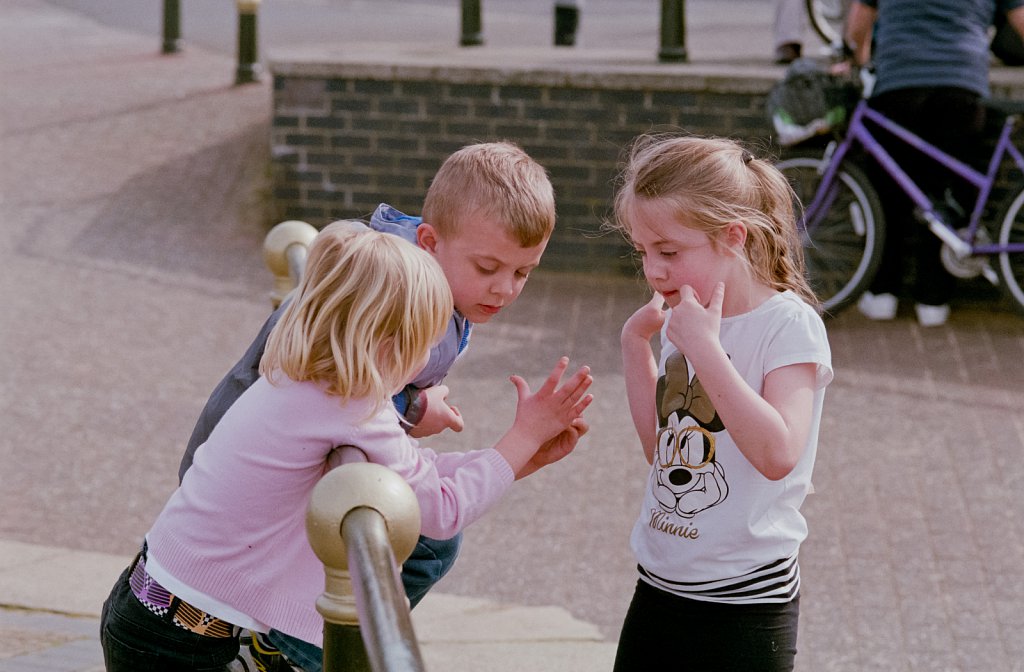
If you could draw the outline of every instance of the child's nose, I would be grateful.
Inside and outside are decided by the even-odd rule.
[[[652,258],[649,256],[645,256],[644,259],[643,268],[645,275],[648,279],[663,279],[665,276],[665,265]]]
[[[498,295],[504,297],[508,297],[513,295],[515,291],[515,280],[510,276],[505,276],[503,275],[496,279],[492,289],[493,292]]]

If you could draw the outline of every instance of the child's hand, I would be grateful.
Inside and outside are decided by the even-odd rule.
[[[421,402],[425,405],[422,419],[409,431],[409,435],[415,438],[421,438],[438,434],[446,429],[450,429],[456,432],[461,432],[464,427],[464,421],[457,407],[447,404],[447,397],[450,389],[445,385],[437,385],[420,391],[422,398]]]
[[[664,299],[660,293],[655,292],[651,300],[632,314],[625,323],[620,334],[624,337],[636,337],[646,342],[662,328],[665,318]]]
[[[511,466],[513,473],[517,474],[524,469],[541,447],[571,427],[593,400],[592,395],[585,393],[593,382],[589,367],[583,366],[562,384],[561,379],[568,366],[568,358],[562,357],[538,391],[533,393],[524,379],[517,375],[509,377],[517,390],[518,400],[515,418],[512,426],[495,447]],[[564,443],[550,446],[555,452],[566,447]]]
[[[514,375],[509,378],[517,389],[518,401],[514,427],[518,425],[528,433],[536,438],[538,446],[569,427],[573,420],[580,417],[583,411],[591,403],[593,396],[585,393],[593,382],[589,367],[583,366],[571,377],[565,383],[560,385],[562,376],[568,367],[568,358],[562,356],[543,385],[533,394],[528,384],[521,376]]]
[[[691,286],[685,284],[679,291],[679,303],[673,307],[666,331],[667,338],[685,355],[690,358],[699,357],[702,350],[707,347],[718,347],[719,341],[720,327],[725,290],[725,283],[719,282],[715,287],[707,303],[703,303]]]
[[[580,417],[573,421],[568,428],[543,444],[530,460],[516,475],[517,480],[525,477],[546,466],[554,463],[562,459],[574,450],[580,437],[589,432],[589,425],[584,418]]]

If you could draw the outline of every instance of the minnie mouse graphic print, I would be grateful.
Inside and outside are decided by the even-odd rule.
[[[810,362],[817,366],[813,422],[808,445],[794,470],[782,480],[771,481],[752,466],[735,445],[691,365],[662,332],[658,382],[656,393],[658,432],[655,452],[641,511],[630,538],[642,580],[662,590],[695,600],[741,604],[787,602],[798,594],[800,579],[796,553],[808,530],[799,508],[810,489],[825,387],[832,379],[831,358],[824,326],[815,311],[792,293],[783,291],[748,313],[721,319],[720,341],[739,374],[760,395],[766,374],[779,367]]]

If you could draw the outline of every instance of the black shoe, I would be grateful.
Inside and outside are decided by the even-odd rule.
[[[282,654],[266,640],[265,636],[253,632],[250,640],[242,640],[243,645],[248,644],[248,652],[257,672],[293,672],[295,668],[290,665]]]
[[[785,65],[790,64],[801,56],[801,45],[798,43],[785,43],[776,48],[775,53],[775,63]]]

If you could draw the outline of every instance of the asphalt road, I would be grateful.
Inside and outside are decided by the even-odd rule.
[[[296,45],[372,39],[458,44],[461,30],[461,4],[456,0],[261,0],[258,13],[260,60],[272,59],[274,50]],[[580,0],[581,8],[577,48],[649,45],[652,54],[657,52],[660,32],[660,6],[648,0]],[[536,46],[552,44],[554,0],[481,0],[481,22],[487,46]],[[180,27],[183,49],[191,44],[229,55],[237,54],[237,8],[230,0],[180,0]],[[158,43],[162,32],[163,0],[47,0],[50,4],[79,12],[111,27],[153,36]],[[749,24],[751,16],[770,17],[773,0],[690,0],[684,3],[689,39],[697,44],[717,28]],[[765,20],[764,33],[753,37],[768,61],[771,25]],[[817,39],[808,34],[811,45]]]

